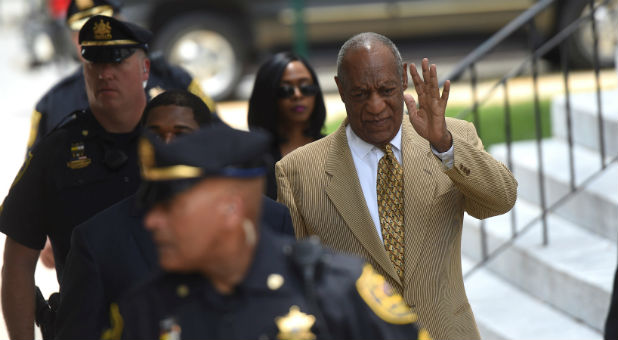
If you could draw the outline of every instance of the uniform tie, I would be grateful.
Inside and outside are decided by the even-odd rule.
[[[397,273],[403,283],[404,265],[404,234],[403,205],[404,201],[403,190],[403,170],[392,151],[392,144],[387,144],[383,149],[385,155],[379,160],[377,176],[377,196],[379,216],[385,249],[386,249]]]

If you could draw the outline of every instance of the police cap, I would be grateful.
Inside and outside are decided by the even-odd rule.
[[[120,10],[120,5],[117,1],[95,0],[71,0],[71,1],[67,10],[66,18],[66,22],[70,30],[79,31],[86,21],[91,17],[95,15],[113,16],[115,14]]]
[[[79,40],[82,56],[87,60],[94,62],[112,62],[117,63],[132,55],[138,47],[147,52],[152,33],[149,31],[136,25],[118,20],[112,17],[98,15],[90,18],[81,29],[79,33]]]
[[[250,132],[233,129],[223,124],[217,124],[204,127],[189,135],[178,137],[167,144],[147,130],[140,139],[138,150],[140,161],[142,184],[138,192],[138,202],[141,208],[146,208],[158,202],[168,200],[178,193],[188,189],[203,179],[210,177],[252,178],[264,176],[270,167],[271,161],[266,152],[270,144],[270,138],[266,133],[255,131]]]

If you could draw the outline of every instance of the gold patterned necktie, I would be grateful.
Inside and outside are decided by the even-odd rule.
[[[403,188],[403,170],[393,153],[391,144],[387,144],[383,149],[385,155],[379,160],[377,176],[377,193],[378,209],[381,228],[385,248],[400,278],[403,283],[404,263],[404,244],[403,205],[404,201]]]

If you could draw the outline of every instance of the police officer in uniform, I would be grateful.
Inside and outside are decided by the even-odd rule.
[[[31,118],[31,129],[28,141],[28,151],[32,148],[41,138],[66,121],[68,116],[75,111],[88,108],[88,101],[84,84],[84,77],[83,70],[80,66],[75,72],[61,80],[56,84],[37,102]],[[198,82],[186,71],[180,67],[169,64],[159,51],[148,55],[151,61],[150,76],[145,88],[148,101],[164,90],[175,89],[185,89],[197,95],[207,103],[211,112],[215,112],[215,102],[203,92]],[[81,55],[81,48],[78,43],[77,38],[79,30],[90,17],[97,15],[113,16],[119,12],[121,5],[118,0],[72,0],[67,10],[66,23],[71,32],[72,39],[75,43],[79,55]]]
[[[4,261],[2,273],[2,306],[10,338],[34,338],[34,272],[39,252],[48,236],[52,242],[58,279],[61,280],[65,257],[69,249],[71,233],[74,227],[99,211],[135,192],[140,181],[136,153],[138,125],[147,100],[142,85],[148,80],[149,60],[146,54],[151,33],[143,28],[105,16],[94,16],[86,23],[80,32],[79,39],[82,49],[85,85],[90,109],[75,113],[71,121],[42,139],[29,154],[4,201],[0,217],[0,231],[7,235],[4,251]]]
[[[56,339],[100,339],[103,330],[108,327],[109,304],[117,300],[121,295],[159,269],[155,247],[150,235],[143,227],[144,211],[135,209],[135,195],[131,195],[94,216],[74,229],[71,240],[71,249],[67,257],[60,289],[61,297],[56,319]],[[145,128],[153,132],[162,140],[168,142],[179,135],[194,133],[199,128],[213,123],[211,114],[204,102],[194,95],[184,90],[170,90],[161,94],[149,102],[142,116]],[[287,207],[264,196],[262,221],[279,233],[287,233],[292,239],[294,236],[291,217]]]
[[[159,264],[166,271],[128,293],[126,299],[110,307],[111,327],[102,338],[137,338],[274,339],[372,339],[383,338],[416,339],[418,335],[414,324],[416,317],[382,277],[359,259],[335,254],[325,250],[315,241],[306,241],[296,244],[271,232],[267,226],[258,224],[268,162],[263,161],[270,139],[263,133],[240,131],[220,126],[213,126],[164,144],[152,136],[140,139],[139,153],[143,183],[138,192],[139,200],[149,208],[144,221],[146,227],[151,233],[158,252]]]

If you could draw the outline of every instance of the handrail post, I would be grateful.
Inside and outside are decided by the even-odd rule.
[[[482,140],[481,133],[479,111],[478,96],[477,94],[478,76],[476,69],[476,63],[472,63],[470,66],[470,75],[471,88],[473,104],[473,121],[478,135]],[[488,247],[488,240],[486,228],[486,224],[485,220],[480,220],[480,230],[482,261],[486,261],[488,257],[489,252]]]
[[[572,116],[571,100],[570,96],[569,77],[568,56],[566,43],[564,41],[560,46],[561,67],[563,75],[564,88],[565,94],[565,107],[568,150],[569,156],[569,165],[570,191],[574,192],[576,187],[575,176],[574,144],[573,139]]]
[[[470,71],[471,77],[470,77],[473,106],[472,113],[473,111],[473,122],[476,128],[478,136],[482,139],[481,134],[478,98],[477,88],[478,82],[478,75],[476,69],[476,63],[472,63],[470,66]]]
[[[511,121],[511,115],[509,95],[508,84],[508,80],[505,79],[502,84],[504,93],[505,132],[506,146],[506,154],[507,166],[511,171],[515,170],[513,168],[512,140]],[[517,234],[517,222],[515,210],[516,208],[515,206],[510,210],[511,224],[511,237],[515,238]]]
[[[589,0],[590,12],[591,10],[590,16],[593,38],[593,63],[596,85],[597,116],[598,120],[599,138],[599,147],[601,158],[601,168],[605,170],[606,164],[606,156],[604,132],[604,124],[602,108],[602,104],[600,80],[600,67],[598,47],[598,33],[595,16],[596,14],[595,0]]]
[[[534,104],[535,125],[538,163],[538,175],[539,187],[540,203],[542,211],[542,244],[546,247],[548,244],[547,204],[546,199],[544,166],[543,161],[542,130],[542,123],[540,105],[538,79],[538,62],[539,56],[535,53],[536,47],[531,38],[530,41],[530,48],[533,56],[532,61],[532,72]],[[530,28],[530,32],[534,32],[534,21],[529,21]]]

